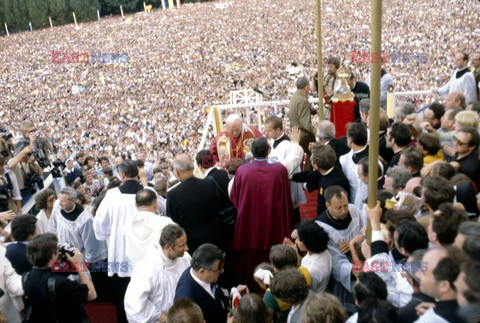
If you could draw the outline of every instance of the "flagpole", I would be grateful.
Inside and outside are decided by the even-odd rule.
[[[371,61],[371,71],[369,123],[370,137],[369,148],[368,195],[368,205],[371,209],[375,207],[377,200],[378,176],[379,134],[380,93],[381,55],[382,9],[382,0],[372,0],[371,5],[372,23],[371,27],[372,39],[371,43],[372,45],[370,57],[378,57],[378,61]],[[371,240],[371,224],[368,220],[366,234],[369,243]]]
[[[322,59],[322,48],[321,25],[321,0],[316,0],[316,26],[317,48],[317,59],[318,81],[317,90],[319,102],[318,100],[318,115],[320,120],[324,120],[324,113],[323,90],[323,82]]]

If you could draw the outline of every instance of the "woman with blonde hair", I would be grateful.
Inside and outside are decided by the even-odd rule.
[[[467,127],[475,127],[477,130],[480,122],[478,113],[477,113],[473,111],[462,111],[458,113],[457,113],[455,117],[454,129],[457,130]]]

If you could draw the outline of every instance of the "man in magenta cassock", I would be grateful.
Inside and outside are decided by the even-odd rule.
[[[254,140],[251,146],[251,151],[254,157],[252,161],[239,167],[234,177],[230,197],[233,204],[237,210],[238,215],[234,234],[233,249],[235,266],[240,283],[246,283],[250,287],[254,287],[253,270],[261,262],[268,261],[269,250],[273,245],[283,243],[284,238],[289,236],[294,227],[294,220],[292,200],[290,194],[290,184],[286,168],[275,160],[267,160],[270,150],[270,146],[267,140],[262,137]]]

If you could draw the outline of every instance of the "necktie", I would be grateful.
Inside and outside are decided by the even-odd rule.
[[[211,284],[211,290],[215,299],[217,298],[216,295],[216,289],[217,289],[215,285],[216,284]]]

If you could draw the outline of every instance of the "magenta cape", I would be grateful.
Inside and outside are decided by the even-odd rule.
[[[290,193],[290,184],[286,168],[279,163],[268,164],[266,160],[253,160],[252,162],[242,165],[236,172],[230,196],[233,204],[237,210],[238,216],[235,229],[233,245],[233,251],[259,250],[268,251],[272,245],[283,243],[283,239],[289,236],[294,227],[293,206]]]

